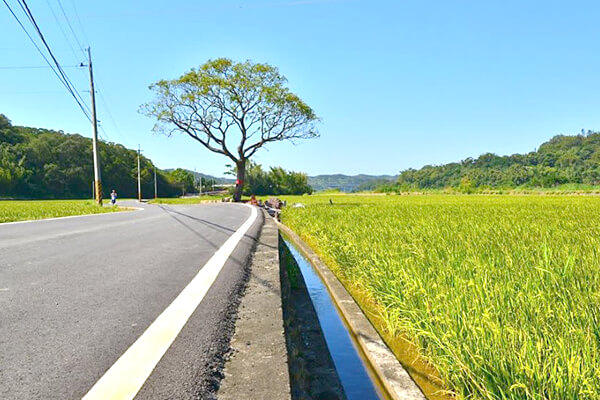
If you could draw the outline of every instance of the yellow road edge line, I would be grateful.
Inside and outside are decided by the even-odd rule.
[[[251,208],[251,214],[241,227],[223,244],[198,273],[176,298],[147,329],[136,341],[108,370],[83,398],[83,400],[129,400],[135,397],[160,360],[166,352],[212,285],[231,254],[239,242],[255,221],[258,214],[255,207],[247,206]]]

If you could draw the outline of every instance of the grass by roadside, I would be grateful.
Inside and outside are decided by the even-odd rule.
[[[106,213],[121,211],[124,209],[117,207],[99,207],[91,200],[30,200],[22,201],[4,200],[0,202],[0,223],[51,218],[78,215]]]
[[[150,200],[149,203],[154,204],[200,204],[209,201],[220,201],[225,197],[222,195],[206,195],[197,197],[175,198],[161,198]]]

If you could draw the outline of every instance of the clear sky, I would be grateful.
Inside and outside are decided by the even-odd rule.
[[[317,111],[321,138],[295,145],[279,143],[257,153],[256,161],[266,166],[277,166],[308,173],[395,174],[406,168],[456,161],[487,152],[506,154],[529,152],[554,135],[579,133],[581,129],[600,130],[600,1],[563,1],[397,0],[393,1],[339,0],[170,0],[99,0],[28,0],[28,4],[61,64],[86,102],[89,97],[87,70],[72,67],[85,60],[60,10],[61,4],[82,47],[91,46],[98,91],[98,114],[105,139],[136,149],[138,144],[160,168],[181,167],[221,176],[228,161],[183,136],[169,138],[151,133],[153,121],[137,112],[140,105],[152,98],[147,86],[160,79],[174,78],[212,58],[227,57],[237,61],[251,60],[275,65],[288,79],[290,88]],[[10,69],[6,67],[41,66],[45,63],[4,5],[0,1],[0,110],[16,124],[57,129],[90,137],[92,127],[49,68]],[[16,0],[5,0],[16,11],[20,11]],[[22,12],[17,15],[30,28]]]

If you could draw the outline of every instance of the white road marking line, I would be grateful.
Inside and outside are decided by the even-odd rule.
[[[122,356],[113,365],[89,391],[82,400],[129,400],[134,398],[158,363],[200,303],[215,280],[234,249],[257,218],[258,213],[255,207],[247,206],[251,208],[251,215],[244,223],[223,245],[209,260],[193,279],[177,297]]]

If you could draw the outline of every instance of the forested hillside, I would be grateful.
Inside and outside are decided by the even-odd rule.
[[[426,166],[418,170],[411,169],[401,172],[397,182],[400,190],[419,189],[437,189],[451,187],[467,190],[479,188],[550,187],[566,184],[600,185],[600,133],[588,131],[587,133],[574,136],[559,135],[544,143],[535,151],[525,154],[516,154],[508,156],[500,156],[490,153],[484,154],[475,159],[469,158],[459,162],[436,166]]]
[[[92,198],[93,164],[91,139],[77,134],[71,134],[43,129],[16,126],[12,126],[8,119],[0,113],[0,198]],[[116,189],[120,197],[137,197],[137,152],[118,144],[99,142],[99,153],[101,161],[103,189],[105,198],[112,189]],[[141,161],[142,192],[148,197],[154,195],[154,169],[152,161],[142,156]],[[181,192],[180,185],[176,182],[166,172],[158,171],[157,176],[159,196],[172,196]]]
[[[353,176],[340,174],[334,174],[330,175],[326,175],[308,176],[308,184],[316,191],[320,191],[332,189],[337,189],[344,192],[351,192],[365,190],[373,190],[377,186],[384,183],[389,184],[393,183],[396,177],[389,175],[382,175],[378,176],[372,175],[366,175],[362,174]]]

